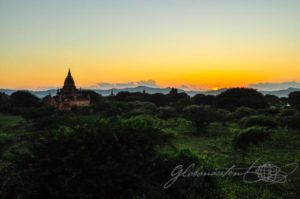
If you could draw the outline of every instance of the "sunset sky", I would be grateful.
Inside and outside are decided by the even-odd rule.
[[[192,89],[214,89],[223,87],[244,86],[252,83],[265,82],[300,81],[300,0],[137,0],[13,0],[0,0],[0,88],[37,89],[62,86],[69,66],[78,87],[95,87],[108,84],[149,82],[161,86],[171,86],[186,87]]]

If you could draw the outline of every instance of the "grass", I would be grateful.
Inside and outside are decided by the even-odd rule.
[[[22,117],[18,116],[14,116],[2,114],[0,112],[0,130],[4,131],[7,130],[14,128],[25,123],[25,121]]]
[[[7,153],[11,149],[16,145],[21,142],[21,138],[26,132],[27,123],[25,122],[24,118],[23,118],[19,116],[15,116],[2,114],[0,112],[0,157]]]
[[[277,129],[271,136],[270,140],[257,146],[251,145],[247,154],[244,160],[242,160],[238,153],[233,152],[231,145],[233,139],[240,128],[236,123],[226,125],[223,130],[224,133],[214,133],[220,131],[220,126],[215,124],[208,126],[208,132],[213,132],[212,136],[205,135],[199,136],[185,134],[181,134],[176,141],[175,144],[179,149],[189,149],[195,151],[200,156],[204,154],[210,159],[217,168],[227,168],[236,165],[242,167],[247,167],[253,164],[257,160],[259,159],[257,165],[268,163],[274,164],[282,169],[283,171],[288,172],[292,168],[285,168],[285,165],[292,163],[300,163],[300,132],[283,128]],[[246,184],[242,182],[242,179],[227,179],[226,183],[230,183],[229,189],[233,186],[238,186],[238,190],[247,190],[252,187],[256,190],[262,190],[262,194],[271,192],[271,195],[281,195],[277,198],[288,197],[284,191],[288,189],[293,191],[291,192],[296,194],[299,189],[300,175],[300,167],[294,173],[287,177],[288,182],[281,184],[267,185],[263,183],[256,183],[252,185]]]

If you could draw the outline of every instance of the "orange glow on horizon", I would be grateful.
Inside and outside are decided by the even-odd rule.
[[[109,1],[103,5],[85,2],[67,3],[51,1],[47,3],[35,2],[31,4],[22,1],[15,3],[8,1],[0,5],[0,24],[2,28],[0,32],[0,88],[25,89],[41,89],[51,87],[61,87],[69,66],[78,87],[95,87],[99,82],[118,83],[138,82],[142,80],[155,80],[157,85],[164,87],[186,87],[190,89],[210,90],[210,89],[246,86],[253,83],[266,82],[300,81],[300,43],[299,2],[278,1],[277,4],[269,0],[269,3],[239,1],[234,3],[221,2],[217,5],[209,1],[178,1],[170,3],[164,3],[157,1],[139,1],[124,4],[120,1],[113,3]],[[243,6],[247,4],[254,6]]]

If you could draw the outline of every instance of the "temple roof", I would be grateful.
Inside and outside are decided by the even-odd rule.
[[[63,92],[75,92],[76,90],[76,88],[74,80],[71,74],[70,68],[67,75],[67,77],[65,79],[63,88],[62,89]]]

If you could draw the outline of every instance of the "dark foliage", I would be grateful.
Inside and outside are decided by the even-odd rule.
[[[193,122],[196,128],[196,134],[203,134],[204,131],[203,131],[206,126],[210,123],[216,121],[224,122],[225,120],[224,116],[225,118],[224,112],[220,111],[216,111],[216,110],[209,106],[190,105],[190,106],[185,107],[183,110],[183,116]]]
[[[278,124],[275,120],[275,119],[269,116],[261,115],[255,115],[253,116],[249,116],[251,117],[244,118],[241,120],[241,124],[245,127],[257,126],[261,126],[266,127],[272,129],[270,128],[275,128],[279,125]]]
[[[36,96],[27,91],[17,91],[13,93],[12,93],[10,97],[12,105],[19,107],[32,107],[36,106],[39,100]]]
[[[4,93],[1,93],[0,91],[0,112],[7,113],[12,113],[12,106],[10,101],[10,97]]]
[[[214,103],[215,96],[211,95],[198,94],[196,95],[192,98],[193,103],[199,105],[213,105]]]
[[[163,107],[159,108],[158,116],[163,119],[167,119],[171,118],[176,117],[179,115],[175,108],[174,108],[170,106],[165,106],[167,107]]]
[[[166,95],[168,103],[176,102],[184,100],[189,100],[190,98],[187,94],[183,92],[182,93],[178,93],[174,92],[176,93],[171,93]]]
[[[300,111],[300,92],[293,92],[289,94],[288,98],[288,102],[291,106]]]
[[[125,92],[120,92],[114,97],[116,100],[123,101],[144,101],[144,95],[146,95],[140,92],[131,92],[123,91]]]
[[[255,90],[250,88],[232,88],[216,96],[216,101],[215,99],[216,106],[232,110],[238,107],[244,106],[245,107],[254,108],[258,109],[259,108],[263,108],[267,107],[267,102],[263,95]]]
[[[269,105],[281,105],[282,103],[282,102],[279,97],[278,97],[274,95],[266,95],[265,97]]]
[[[102,96],[94,91],[90,90],[83,90],[82,93],[84,97],[89,97],[90,99],[91,104],[98,102],[100,99],[101,101]]]
[[[146,101],[152,102],[153,103],[157,105],[158,106],[164,106],[168,104],[167,101],[166,95],[165,95],[161,93],[156,93],[154,94],[149,94],[144,97],[146,97]]]
[[[240,150],[242,154],[242,158],[244,158],[246,154],[250,144],[258,145],[258,144],[267,140],[270,138],[270,132],[268,131],[266,131],[266,129],[262,127],[251,127],[241,131],[235,138],[233,141],[233,146],[234,150]]]
[[[275,140],[281,147],[296,142],[288,150],[297,145],[299,140],[291,140],[291,136],[296,138],[300,129],[300,116],[296,106],[297,101],[294,95],[294,105],[286,106],[282,99],[272,96],[264,96],[252,89],[231,89],[215,97],[198,94],[191,98],[185,93],[179,93],[177,89],[172,89],[169,94],[157,94],[121,92],[115,96],[103,97],[92,91],[83,91],[85,96],[90,96],[92,103],[90,107],[73,107],[71,112],[60,112],[27,92],[19,91],[10,96],[0,93],[0,116],[7,117],[1,112],[19,115],[8,117],[20,119],[16,123],[0,126],[0,198],[67,198],[125,198],[164,198],[168,199],[177,198],[238,198],[245,193],[250,198],[269,198],[281,192],[272,188],[263,188],[259,185],[248,186],[231,179],[218,178],[206,176],[188,177],[180,177],[169,189],[164,189],[163,185],[172,178],[171,173],[176,166],[182,165],[182,170],[193,164],[205,171],[212,171],[232,161],[228,153],[232,146],[234,155],[240,152],[243,159],[251,149],[251,155],[247,161],[252,160],[252,155],[266,148],[263,158],[268,157],[268,153],[274,152],[269,147]],[[288,184],[293,197],[297,195],[297,178],[291,178],[296,180],[294,185]],[[208,151],[213,153],[212,157],[206,155]],[[191,150],[180,150],[187,147]],[[261,145],[256,147],[251,145]]]
[[[176,154],[160,154],[157,149],[170,141],[172,135],[164,133],[156,127],[156,121],[150,117],[135,117],[123,120],[117,118],[96,120],[68,119],[64,120],[65,124],[52,130],[34,134],[29,141],[28,146],[31,152],[14,154],[12,164],[5,169],[1,169],[0,176],[4,183],[1,188],[1,197],[6,198],[128,198],[173,198],[177,196],[183,197],[187,195],[208,198],[216,196],[217,192],[217,187],[210,178],[205,177],[189,180],[181,180],[170,189],[163,189],[163,184],[170,179],[170,169],[183,162],[185,166],[190,163],[195,163],[199,166],[206,165],[195,156],[188,152]]]
[[[295,114],[297,115],[290,115],[279,117],[280,123],[281,125],[289,128],[294,129],[300,130],[300,114]]]
[[[241,119],[241,118],[257,114],[257,111],[251,108],[245,107],[238,107],[235,111],[231,113],[230,118],[235,119]]]

